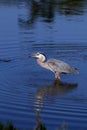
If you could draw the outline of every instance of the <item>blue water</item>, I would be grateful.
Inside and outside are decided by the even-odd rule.
[[[35,129],[40,120],[44,126],[49,130],[55,130],[62,127],[66,127],[70,130],[86,130],[87,128],[87,74],[86,68],[87,66],[87,8],[87,4],[85,0],[75,1],[77,0],[67,2],[67,0],[63,1],[38,1],[33,2],[32,0],[28,1],[27,0],[17,1],[12,0],[4,1],[1,0],[0,3],[0,120],[4,123],[10,121],[17,127],[21,130],[25,128],[26,130],[31,129]],[[53,73],[38,66],[35,60],[29,57],[32,53],[40,51],[46,54],[47,58],[54,58],[62,60],[79,69],[79,75],[68,74],[70,75],[61,75],[61,82],[55,82],[55,78]]]

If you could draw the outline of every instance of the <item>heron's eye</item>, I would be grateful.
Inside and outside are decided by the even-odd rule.
[[[37,57],[39,54],[41,53],[37,53]]]

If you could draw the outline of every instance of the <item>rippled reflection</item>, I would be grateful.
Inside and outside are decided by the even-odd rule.
[[[41,100],[46,96],[60,96],[68,92],[69,92],[77,87],[77,84],[64,83],[60,81],[55,80],[53,84],[49,85],[45,85],[40,87],[37,91],[36,96],[37,99]]]
[[[46,130],[46,128],[42,121],[41,122],[40,116],[40,112],[38,111],[36,111],[36,124],[34,130]]]
[[[82,15],[84,12],[84,7],[86,3],[86,1],[84,0],[64,0],[66,1],[62,0],[61,1],[59,0],[54,0],[56,1],[50,0],[32,0],[28,1],[23,1],[27,4],[25,4],[27,11],[28,9],[26,16],[26,18],[25,18],[21,16],[19,16],[19,24],[21,27],[25,27],[25,28],[32,24],[33,24],[38,20],[36,19],[40,17],[44,19],[43,20],[41,19],[42,21],[47,22],[53,22],[55,17],[55,15],[56,11],[58,15],[64,15],[68,16],[75,15]]]
[[[0,120],[3,122],[10,120],[15,124],[21,129],[26,129],[34,127],[36,121],[36,128],[38,128],[41,124],[45,123],[47,127],[52,127],[48,130],[53,130],[59,125],[61,121],[65,120],[68,124],[71,130],[87,129],[87,81],[86,83],[87,75],[86,69],[87,65],[87,25],[87,7],[86,0],[25,0],[0,0],[0,31],[1,29],[0,38]],[[64,76],[61,83],[55,82],[51,84],[50,83],[54,78],[49,71],[45,71],[36,64],[33,59],[29,59],[28,56],[30,53],[40,51],[46,54],[48,58],[54,58],[62,60],[78,68],[79,72],[79,75],[70,75]],[[67,82],[75,82],[79,84],[74,84],[62,83],[66,81]],[[34,109],[33,111],[32,106]]]
[[[36,102],[35,103],[37,107],[36,108],[37,111],[41,111],[40,110],[44,104],[43,105],[43,100],[47,99],[46,100],[46,101],[49,100],[48,97],[54,96],[58,97],[56,96],[60,97],[60,96],[65,94],[76,88],[77,88],[78,84],[74,83],[73,84],[71,83],[64,83],[60,81],[55,80],[53,83],[54,84],[46,85],[41,85],[37,91],[36,94]]]
[[[60,14],[69,15],[80,15],[84,13],[84,11],[85,1],[81,0],[67,0],[59,2],[59,10]]]
[[[36,93],[36,102],[34,103],[35,107],[34,105],[36,113],[36,123],[35,130],[37,130],[41,128],[45,129],[45,126],[42,124],[45,124],[41,121],[40,116],[41,109],[43,108],[45,102],[44,101],[45,99],[47,103],[49,101],[49,97],[53,96],[57,96],[55,98],[58,96],[59,98],[62,94],[63,95],[71,91],[72,91],[72,90],[77,88],[78,84],[64,83],[60,81],[55,80],[53,83],[54,84],[48,85],[43,85],[45,86],[42,85],[40,86]],[[64,129],[66,126],[67,125],[64,125]]]

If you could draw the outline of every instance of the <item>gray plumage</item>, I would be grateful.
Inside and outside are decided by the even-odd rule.
[[[60,60],[52,59],[48,59],[50,60],[44,61],[46,60],[46,56],[43,54],[38,52],[38,53],[33,54],[32,57],[37,58],[37,63],[41,66],[52,71],[55,75],[56,80],[57,79],[60,79],[60,74],[63,73],[72,73],[77,74],[78,72],[76,68],[72,67],[68,64]]]
[[[49,59],[47,62],[48,66],[49,65],[53,72],[59,71],[57,72],[61,73],[77,73],[77,70],[66,63],[60,60],[53,59]]]

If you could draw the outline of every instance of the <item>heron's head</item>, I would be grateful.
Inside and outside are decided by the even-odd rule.
[[[36,53],[31,55],[32,58],[36,58],[41,60],[44,61],[46,60],[46,56],[43,54],[39,52]]]

